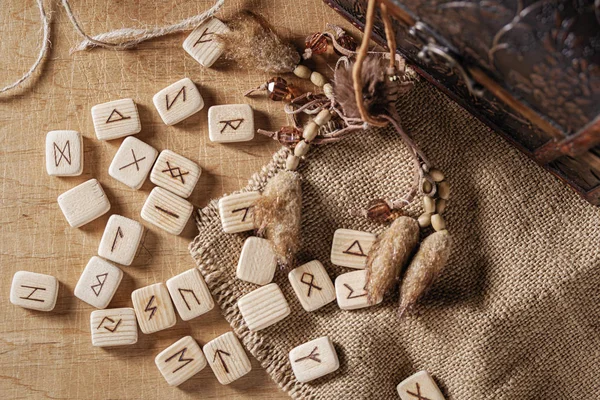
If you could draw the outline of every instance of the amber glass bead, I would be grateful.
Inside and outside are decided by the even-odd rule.
[[[292,126],[283,126],[278,132],[278,141],[283,145],[287,147],[292,148],[300,141],[302,140],[302,132],[296,128]]]
[[[275,77],[270,79],[267,83],[267,89],[270,100],[279,101],[285,100],[289,93],[287,81],[279,77]]]
[[[318,32],[306,38],[305,43],[305,47],[311,49],[314,54],[321,54],[326,52],[328,46],[327,39],[322,33]]]
[[[381,199],[375,199],[370,202],[367,207],[367,217],[372,220],[378,222],[383,222],[389,219],[392,215],[392,211],[389,205],[385,200]]]
[[[287,94],[284,99],[286,101],[292,101],[292,100],[297,98],[302,95],[302,91],[299,88],[292,84],[288,84],[287,89]]]
[[[352,51],[356,51],[357,47],[357,43],[354,38],[346,34],[342,35],[337,38],[338,45],[339,44],[347,50]],[[334,48],[334,51],[339,55],[343,55],[338,50]]]

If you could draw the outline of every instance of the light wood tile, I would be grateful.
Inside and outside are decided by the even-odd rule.
[[[59,282],[54,276],[25,271],[19,271],[14,274],[10,292],[10,302],[15,305],[25,308],[35,310],[48,312],[53,310],[55,306],[58,294]]]
[[[298,381],[303,383],[311,381],[333,372],[339,368],[339,362],[336,350],[332,342],[329,337],[324,336],[303,344],[292,349],[289,354],[289,359],[295,376]]]
[[[112,309],[98,310],[92,312],[90,316],[90,324],[92,344],[97,347],[108,347],[128,345],[137,343],[138,337],[138,331],[136,318],[133,308],[116,308]]]
[[[228,104],[226,105],[219,105],[210,107],[208,113],[208,119],[209,137],[211,141],[224,143],[233,142],[242,142],[252,140],[255,132],[253,111],[250,105],[246,104]]]
[[[108,221],[99,245],[98,254],[105,259],[124,265],[131,265],[139,247],[143,234],[143,225],[137,221],[118,215],[112,215]]]
[[[253,213],[254,202],[261,196],[259,192],[246,192],[227,196],[221,198],[218,203],[219,211],[224,232],[227,233],[236,233],[251,230],[255,228]]]
[[[290,314],[290,309],[288,303],[280,289],[276,283],[271,283],[245,295],[238,300],[237,304],[241,314],[249,330],[254,331],[258,331],[268,327],[282,320]]]
[[[97,138],[100,140],[110,140],[139,133],[141,130],[141,124],[137,108],[135,102],[131,99],[127,98],[112,101],[105,103],[93,106],[91,110],[93,122]]]
[[[160,154],[154,166],[150,175],[151,182],[158,186],[168,190],[173,193],[181,197],[186,198],[190,196],[196,185],[201,174],[201,169],[196,163],[170,150],[163,150]]]
[[[82,174],[84,157],[84,149],[82,137],[79,132],[71,130],[55,130],[47,133],[46,138],[46,168],[48,175],[55,176],[78,176]]]
[[[155,148],[134,137],[127,137],[120,146],[109,167],[109,175],[115,179],[136,190],[142,187],[156,159],[158,152]]]
[[[335,300],[336,295],[334,286],[323,265],[317,260],[313,260],[291,271],[288,275],[289,280],[301,304],[306,311],[314,311]]]
[[[74,291],[75,296],[81,300],[97,308],[102,309],[106,308],[112,299],[121,281],[123,274],[121,269],[107,261],[94,255],[89,261],[82,273]]]
[[[153,98],[153,102],[163,121],[167,125],[173,125],[178,123],[201,110],[204,106],[204,101],[194,82],[188,78],[183,78],[155,94]]]
[[[174,386],[178,386],[192,377],[206,367],[207,361],[198,343],[190,336],[187,336],[182,338],[164,350],[155,357],[155,363],[161,373],[169,385]]]
[[[445,400],[443,395],[430,374],[426,371],[421,371],[414,374],[400,383],[397,387],[398,392],[401,400]]]
[[[239,260],[236,273],[237,278],[242,280],[260,285],[265,285],[272,282],[277,265],[276,255],[273,250],[271,242],[266,239],[255,237],[248,237],[245,242],[242,249]]]
[[[197,317],[211,310],[214,306],[214,302],[210,292],[205,282],[198,269],[194,268],[173,277],[167,280],[166,284],[174,304],[182,320],[187,321]]]
[[[369,232],[365,232],[347,229],[339,229],[335,231],[331,251],[331,262],[335,265],[358,269],[365,269],[367,256],[377,236]]]
[[[367,298],[367,293],[365,289],[366,283],[366,270],[357,270],[339,275],[335,280],[335,286],[337,302],[340,309],[347,310],[351,310],[369,307],[370,305]],[[384,299],[381,296],[375,304],[379,304]]]
[[[243,347],[238,339],[233,332],[228,332],[205,344],[203,348],[204,353],[210,366],[218,380],[221,384],[226,385],[240,378],[250,372],[252,368],[250,361]]]
[[[174,235],[179,235],[184,228],[192,213],[193,209],[192,204],[168,191],[159,187],[155,187],[149,195],[142,209],[141,214],[143,219]]]
[[[60,195],[57,200],[60,208],[71,227],[79,227],[86,224],[108,212],[110,208],[110,203],[100,183],[95,179],[91,179]]]
[[[176,315],[166,286],[162,283],[156,283],[133,291],[131,295],[134,309],[136,314],[139,326],[143,333],[149,334],[172,327],[176,322]]]
[[[206,68],[210,68],[213,64],[221,55],[223,51],[223,47],[216,39],[214,33],[219,34],[229,32],[229,28],[222,22],[215,18],[210,18],[197,27],[186,39],[183,44],[184,50],[194,58],[199,63]]]

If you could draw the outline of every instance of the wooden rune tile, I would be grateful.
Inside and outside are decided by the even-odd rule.
[[[155,363],[161,373],[169,385],[174,386],[178,386],[192,377],[206,367],[207,361],[198,343],[190,336],[186,336],[171,345],[160,353],[155,358]]]
[[[336,297],[335,289],[333,284],[323,265],[317,260],[313,260],[291,271],[288,275],[289,280],[301,304],[306,311],[314,311],[334,301]]]
[[[233,142],[240,142],[252,140],[255,132],[253,111],[250,105],[246,104],[229,104],[225,105],[220,105],[209,107],[208,118],[209,137],[211,141],[224,143]]]
[[[128,345],[137,343],[138,337],[138,326],[133,308],[116,308],[112,309],[94,310],[90,316],[90,325],[92,342],[93,346],[100,347],[108,347]]]
[[[427,371],[421,371],[414,374],[403,381],[397,386],[397,389],[401,400],[445,400],[442,393],[431,376]]]
[[[82,136],[79,132],[71,130],[58,130],[49,132],[46,136],[46,168],[48,175],[55,176],[77,176],[81,175],[83,171],[84,149]]]
[[[121,281],[123,274],[121,269],[109,262],[97,256],[93,256],[89,261],[82,273],[74,291],[75,296],[81,300],[97,308],[102,309],[106,308],[112,299]]]
[[[197,268],[192,269],[168,279],[166,284],[174,304],[182,320],[187,321],[197,317],[211,310],[214,306],[214,302],[210,292],[203,278]]]
[[[92,117],[96,135],[99,140],[110,140],[139,133],[141,130],[141,124],[137,108],[135,102],[131,99],[127,98],[96,105],[91,109]]]
[[[183,230],[193,211],[192,204],[178,196],[166,190],[156,186],[151,192],[142,208],[141,215],[143,219],[174,235],[179,235]]]
[[[163,283],[156,283],[133,291],[131,296],[138,323],[141,330],[144,334],[149,334],[172,327],[176,322],[176,317],[172,302],[167,289]]]
[[[220,57],[223,52],[223,47],[216,38],[214,34],[219,34],[229,32],[229,28],[221,21],[213,17],[200,24],[186,39],[183,44],[184,50],[194,58],[199,63],[206,68],[210,68],[216,60]]]
[[[221,384],[226,385],[240,378],[250,372],[252,367],[249,359],[243,347],[238,339],[233,332],[228,332],[210,341],[204,345],[203,351],[210,366],[218,380]]]
[[[29,309],[48,312],[53,310],[55,306],[58,294],[59,282],[54,276],[25,271],[17,271],[13,277],[10,293],[10,302],[15,305]]]
[[[109,167],[109,175],[115,179],[136,190],[141,188],[147,177],[156,159],[158,152],[155,148],[134,137],[127,137],[120,146]]]
[[[108,221],[99,245],[98,254],[105,259],[124,265],[131,265],[136,254],[142,239],[144,229],[142,224],[137,221],[115,214],[110,217]]]
[[[100,183],[95,179],[91,179],[58,196],[57,200],[60,208],[71,227],[79,227],[86,224],[108,212],[110,208],[110,203]]]
[[[296,347],[290,351],[289,356],[290,363],[295,376],[298,381],[303,383],[311,381],[338,370],[339,366],[339,360],[334,346],[329,337],[325,336],[308,342]]]
[[[335,265],[351,268],[362,269],[366,268],[366,262],[367,256],[377,236],[369,232],[365,232],[347,229],[339,229],[335,231],[331,251],[331,262]]]
[[[194,82],[188,78],[184,78],[157,92],[153,98],[153,102],[163,121],[167,125],[173,125],[180,122],[201,110],[204,106],[204,101]]]

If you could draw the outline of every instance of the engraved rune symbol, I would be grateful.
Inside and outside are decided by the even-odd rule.
[[[47,289],[46,288],[30,286],[26,285],[21,285],[21,287],[30,289],[34,289],[29,293],[29,295],[25,297],[21,296],[19,297],[22,299],[23,299],[40,302],[44,302],[46,301],[42,299],[32,298],[33,294],[38,290],[44,291]]]
[[[61,151],[59,146],[54,141],[53,146],[55,162],[55,166],[58,167],[63,159],[70,165],[71,165],[71,159],[70,142],[71,141],[67,140]],[[57,153],[58,150],[58,155]]]
[[[238,118],[240,119],[236,119],[221,121],[219,121],[219,123],[224,124],[220,132],[221,133],[223,133],[226,129],[229,126],[232,130],[236,130],[240,127],[244,120],[243,118]]]
[[[144,310],[146,312],[151,311],[151,313],[149,317],[148,316],[148,320],[151,320],[157,310],[157,306],[150,306],[153,304],[155,297],[156,296],[152,295]]]
[[[214,355],[213,362],[215,362],[217,357],[218,357],[225,371],[225,373],[229,373],[229,370],[226,363],[225,362],[222,355],[231,356],[230,353],[227,352],[219,349],[217,349]]]
[[[168,160],[166,163],[168,168],[164,170],[161,171],[164,173],[170,173],[170,174],[173,179],[178,179],[178,177],[181,181],[181,183],[185,184],[185,179],[184,181],[183,175],[185,175],[189,174],[189,171],[186,171],[182,172],[182,170],[178,167],[171,167],[171,166]]]
[[[180,216],[176,214],[159,206],[155,205],[155,208],[165,213],[166,214],[178,219],[179,217]]]
[[[135,164],[136,168],[137,171],[141,171],[140,170],[138,163],[139,162],[147,158],[145,156],[139,159],[137,159],[133,149],[131,149],[132,154],[133,158],[134,161],[130,163],[119,168],[119,170],[122,170],[130,166]]]
[[[205,28],[198,40],[196,41],[192,47],[194,47],[198,44],[202,43],[206,43],[211,41],[213,40],[212,36],[211,38],[205,38],[205,36],[213,35],[215,33],[213,32],[207,32],[209,28]]]
[[[354,290],[349,284],[345,283],[343,284],[349,291],[347,298],[348,299],[352,299],[367,296],[367,292],[366,291],[362,294],[358,295],[358,294],[353,295],[354,291]]]
[[[184,358],[185,354],[187,350],[187,347],[179,351],[174,354],[165,360],[165,362],[169,362],[170,361],[178,355],[179,355],[178,360],[176,361],[183,363],[184,363],[174,370],[171,372],[174,373],[181,369],[193,361],[194,361],[194,358]]]
[[[111,253],[113,252],[116,246],[117,241],[119,237],[122,238],[124,237],[123,232],[119,226],[117,229],[117,230],[111,249]]]
[[[193,297],[196,301],[199,306],[200,304],[200,302],[195,293],[192,289],[186,289],[178,288],[180,295],[188,309],[189,310],[191,310],[191,308],[187,301],[185,295],[184,297],[184,292],[191,293]]]
[[[408,390],[405,391],[410,395],[413,396],[418,400],[431,400],[428,398],[423,396],[420,391],[420,387],[419,383],[415,383],[416,385],[416,390],[417,392],[415,393]]]
[[[96,279],[98,283],[90,286],[93,291],[97,297],[98,297],[102,290],[108,275],[108,273],[106,273],[102,274],[96,275]]]
[[[114,333],[115,332],[122,321],[122,319],[120,319],[115,323],[115,320],[111,319],[113,318],[107,317],[105,316],[101,321],[97,328],[98,329],[100,329],[102,327],[108,331],[112,333]],[[104,322],[104,321],[108,321],[112,324],[115,324],[111,329],[107,325],[103,326]]]
[[[247,216],[248,217],[250,209],[254,206],[249,206],[247,207],[241,208],[232,210],[231,212],[232,214],[244,211],[244,212],[243,216],[241,220],[242,222],[246,221]]]
[[[304,272],[300,280],[301,283],[308,285],[307,297],[310,297],[312,291],[312,287],[318,290],[322,290],[322,288],[313,283],[314,281],[314,275],[310,273]],[[311,279],[309,281],[305,281],[305,277],[307,277],[307,279]]]
[[[363,257],[367,257],[367,256],[364,252],[358,240],[356,240],[342,253],[347,254],[354,255]],[[355,248],[356,246],[356,249],[352,249]]]
[[[106,121],[106,123],[117,122],[123,120],[129,119],[132,117],[130,116],[123,116],[120,112],[115,109],[113,109],[113,110],[109,116]],[[113,115],[115,115],[115,114],[119,115],[113,119]]]
[[[321,359],[319,358],[320,354],[318,352],[318,346],[316,346],[311,352],[309,355],[300,358],[295,360],[294,362],[298,362],[310,359],[318,363],[321,363]]]
[[[166,101],[166,106],[167,110],[171,110],[170,109],[181,94],[183,94],[182,99],[183,102],[187,101],[186,100],[186,90],[185,92],[186,87],[184,85],[179,91],[177,94],[169,104],[169,95],[167,94],[165,95]]]

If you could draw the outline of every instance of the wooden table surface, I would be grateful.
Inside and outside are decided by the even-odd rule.
[[[257,127],[277,129],[286,123],[281,104],[258,98],[250,100],[243,97],[243,92],[264,82],[270,75],[220,63],[206,70],[183,51],[184,33],[146,42],[134,50],[118,52],[100,49],[72,54],[68,52],[80,39],[57,1],[45,2],[52,14],[52,48],[42,68],[29,83],[11,95],[0,95],[1,181],[0,238],[0,397],[4,399],[36,398],[69,399],[225,398],[230,399],[273,399],[286,397],[253,359],[253,372],[227,387],[219,384],[209,367],[178,388],[169,388],[153,362],[156,354],[185,335],[192,335],[201,345],[230,329],[218,308],[190,322],[179,321],[173,328],[150,335],[141,334],[137,345],[111,349],[93,348],[90,340],[89,317],[93,308],[74,297],[73,291],[83,267],[96,252],[107,218],[113,213],[139,220],[143,202],[153,186],[148,180],[138,192],[109,177],[107,169],[122,140],[98,141],[95,136],[90,110],[93,105],[129,96],[137,102],[143,130],[136,136],[159,150],[170,149],[199,163],[204,172],[190,199],[195,206],[204,207],[210,199],[238,189],[266,162],[279,145],[263,136],[247,143],[222,145],[208,141],[207,110],[210,105],[247,102],[254,107]],[[132,265],[124,268],[124,278],[109,307],[131,307],[131,291],[169,278],[195,266],[188,252],[188,244],[195,235],[196,227],[190,222],[181,237],[172,236],[144,222],[148,229],[140,251]],[[115,28],[175,22],[210,7],[212,0],[175,0],[170,2],[73,0],[71,5],[87,32],[94,34]],[[3,2],[0,14],[0,87],[14,80],[26,71],[37,56],[41,36],[39,16],[34,0],[10,0]],[[226,19],[244,7],[264,14],[277,30],[300,45],[307,34],[324,29],[326,21],[350,26],[319,0],[228,0],[219,16]],[[59,194],[93,177],[101,181],[112,205],[109,213],[77,230],[68,226],[55,200]],[[48,130],[75,129],[84,135],[85,159],[83,175],[69,178],[49,177],[46,172],[44,146]],[[12,275],[20,269],[57,276],[61,284],[55,311],[46,313],[24,310],[8,302]],[[164,126],[152,103],[153,93],[186,76],[196,82],[206,102],[204,110],[175,126]]]

